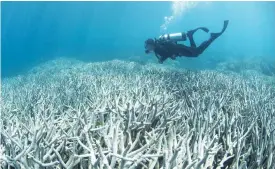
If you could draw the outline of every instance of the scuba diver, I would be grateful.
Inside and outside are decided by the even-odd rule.
[[[222,31],[218,33],[211,33],[209,39],[205,41],[198,47],[196,45],[193,38],[193,35],[196,31],[201,30],[207,33],[209,32],[209,29],[205,27],[199,27],[193,30],[188,31],[187,33],[181,32],[183,33],[178,33],[161,35],[158,39],[147,39],[145,42],[145,53],[147,54],[151,52],[154,52],[160,64],[161,63],[162,64],[166,59],[171,58],[169,59],[175,60],[177,56],[178,57],[184,56],[187,57],[197,57],[204,52],[205,49],[226,30],[227,27],[229,22],[230,21],[226,20],[225,19]],[[190,42],[190,47],[182,44],[179,44],[176,42],[181,41],[187,41],[187,36]]]

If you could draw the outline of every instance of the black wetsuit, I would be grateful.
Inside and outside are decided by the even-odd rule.
[[[217,38],[224,32],[227,27],[228,23],[227,19],[225,22],[224,20],[224,25],[222,31],[219,33],[211,33],[211,35],[209,39],[205,41],[198,47],[196,45],[193,38],[193,34],[198,30],[201,29],[205,31],[205,32],[209,32],[207,28],[202,27],[192,30],[187,33],[187,36],[190,42],[191,47],[182,44],[178,44],[174,41],[156,40],[155,48],[154,51],[159,61],[159,63],[163,63],[166,59],[170,58],[174,60],[177,56],[194,57],[196,57],[203,53],[206,48]]]
[[[180,44],[178,44],[174,42],[170,41],[165,41],[167,42],[157,42],[157,44],[154,51],[157,58],[158,58],[159,62],[159,63],[163,63],[166,59],[170,58],[174,60],[176,56],[182,56],[191,57],[195,57],[194,52],[195,52],[193,48]]]
[[[198,47],[196,47],[195,43],[191,43],[191,47],[183,45],[184,44],[178,44],[172,41],[161,42],[157,42],[156,44],[155,51],[154,49],[155,54],[159,60],[160,63],[163,63],[166,59],[170,58],[174,60],[176,56],[195,57],[199,56],[216,38],[210,38],[210,39],[204,42]]]

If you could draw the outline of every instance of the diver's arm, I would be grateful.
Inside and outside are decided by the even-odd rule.
[[[156,52],[155,55],[157,58],[159,63],[163,63],[162,58],[161,60],[161,56],[159,56]]]
[[[176,60],[177,55],[173,54],[175,55],[173,55],[170,57],[172,60]]]
[[[160,58],[160,57],[156,52],[155,55],[159,60]]]
[[[158,59],[158,61],[161,65],[167,58],[161,56],[156,53],[155,54]]]
[[[160,56],[158,56],[158,62],[161,64],[170,57]]]

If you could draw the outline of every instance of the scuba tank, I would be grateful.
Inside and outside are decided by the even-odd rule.
[[[179,33],[165,34],[160,36],[159,39],[160,40],[164,40],[179,41],[186,41],[187,38],[185,33],[183,32],[181,32]]]

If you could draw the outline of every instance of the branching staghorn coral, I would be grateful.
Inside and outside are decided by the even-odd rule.
[[[274,57],[267,57],[259,56],[255,56],[253,57],[236,57],[239,59],[235,60],[230,60],[223,62],[222,62],[217,65],[217,69],[227,71],[239,72],[240,73],[250,70],[252,70],[257,71],[257,72],[267,76],[274,76],[275,74],[275,68],[274,61],[275,63]]]
[[[275,89],[265,84],[257,77],[245,80],[235,74],[227,74],[214,71],[206,71],[194,72],[183,70],[175,70],[152,65],[141,65],[131,62],[115,61],[84,64],[85,63],[67,64],[64,59],[43,65],[33,70],[29,75],[3,80],[2,93],[2,109],[1,124],[3,124],[1,132],[0,161],[2,168],[48,169],[61,168],[69,169],[120,168],[176,169],[227,168],[271,168],[275,166],[275,133]]]

